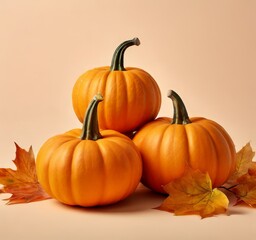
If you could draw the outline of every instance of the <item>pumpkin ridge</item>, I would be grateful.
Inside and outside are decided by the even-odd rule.
[[[65,149],[66,145],[68,145],[67,149],[71,145],[70,142],[79,142],[79,139],[72,139],[70,140],[60,144],[55,150],[53,154],[52,154],[48,160],[49,163],[48,168],[48,173],[50,169],[51,173],[53,168],[54,169],[58,168],[58,166],[53,167],[53,163],[57,164],[56,163],[56,158],[53,162],[54,157],[55,159],[56,157],[56,155],[60,154],[60,149],[63,148]],[[55,187],[55,190],[54,187],[55,186],[57,181],[59,181],[55,179],[57,178],[52,178],[51,176],[47,179],[49,179],[48,184],[49,182],[49,187],[52,194],[51,196],[55,198],[63,199],[62,195],[60,198],[61,192],[61,190],[57,189],[57,192]],[[61,161],[65,160],[66,162],[66,159],[58,159]],[[75,146],[76,146],[76,144],[72,144]],[[71,160],[70,160],[71,162],[73,161]],[[70,175],[69,175],[70,177],[72,176]],[[55,172],[54,170],[53,172]]]
[[[144,78],[141,78],[137,72],[132,70],[128,72],[130,80],[131,79],[132,79],[131,81],[133,86],[135,86],[136,96],[137,94],[141,97],[136,98],[136,105],[138,104],[140,107],[143,106],[143,109],[139,109],[141,110],[138,112],[136,117],[139,119],[144,119],[139,127],[143,125],[148,120],[144,117],[148,115],[149,108],[148,107],[148,106],[147,101],[151,99],[147,99],[147,94],[146,89],[150,88],[145,83],[145,82]],[[150,106],[151,109],[155,108],[152,106]],[[151,117],[148,121],[153,120]],[[145,107],[146,105],[147,107]],[[135,114],[134,112],[133,114]]]
[[[71,198],[71,201],[69,200],[65,203],[70,204],[70,202],[73,202],[72,206],[73,205],[77,205],[78,199],[77,201],[75,190],[72,186],[73,186],[73,181],[72,181],[74,173],[73,172],[74,165],[73,160],[75,158],[75,154],[78,150],[76,149],[79,149],[80,145],[83,144],[84,141],[82,141],[80,140],[73,150],[72,152],[72,156],[71,160],[72,158],[70,165],[69,178],[70,176],[69,183],[69,187],[68,185],[69,191],[69,198]]]
[[[226,143],[228,147],[229,162],[232,165],[232,161],[233,163],[235,162],[231,160],[234,159],[234,153],[232,153],[231,149],[233,149],[233,145],[230,144],[232,144],[231,139],[227,133],[224,128],[215,122],[211,120],[208,120],[207,123],[208,124],[214,128],[222,137]],[[233,173],[234,167],[234,166],[231,166],[229,169],[229,171],[228,176],[229,176]]]
[[[143,82],[144,88],[143,88],[144,90],[147,86],[147,89],[151,89],[151,94],[153,93],[154,96],[151,96],[150,100],[153,99],[157,99],[157,101],[152,101],[153,109],[155,109],[155,113],[154,111],[152,114],[151,120],[153,120],[157,115],[160,109],[161,105],[161,95],[160,90],[157,84],[157,83],[153,77],[147,72],[143,70],[138,69],[132,70],[133,74],[137,75],[139,79]],[[139,70],[143,73],[143,77],[138,76],[139,72],[137,71]],[[148,81],[149,76],[151,81]],[[147,85],[150,84],[150,86]],[[158,108],[155,107],[159,106],[158,107]],[[156,98],[159,97],[158,99]],[[158,91],[158,95],[157,93]]]
[[[236,155],[235,148],[234,144],[231,138],[228,134],[224,128],[215,122],[211,120],[208,120],[210,124],[214,125],[222,134],[224,137],[225,135],[225,140],[226,140],[229,146],[229,150],[232,157],[233,158],[235,158],[235,153]],[[233,149],[233,152],[230,150]]]
[[[66,187],[67,191],[65,191],[65,197],[62,198],[63,200],[63,202],[67,202],[65,203],[70,204],[70,202],[72,202],[72,205],[75,205],[76,201],[76,199],[75,199],[72,187],[72,165],[74,154],[75,151],[77,147],[81,142],[79,138],[76,140],[78,140],[78,144],[75,144],[72,149],[72,153],[70,153],[71,157],[70,156],[71,167],[69,171],[69,174],[67,174],[69,177],[69,185],[70,186]],[[60,200],[61,198],[58,197]],[[69,199],[71,198],[71,201]],[[69,150],[70,152],[70,149]]]
[[[221,167],[219,152],[217,150],[217,146],[215,141],[214,140],[212,135],[207,128],[207,126],[201,123],[203,122],[199,121],[198,120],[197,124],[202,127],[205,131],[205,133],[210,137],[208,138],[212,140],[211,141],[214,147],[214,150],[216,157],[215,159],[217,163],[218,164],[214,163],[215,167],[214,172],[213,170],[214,175],[213,176],[211,172],[211,177],[212,185],[215,185],[216,179],[219,176],[217,176],[220,171],[220,165]],[[205,124],[207,124],[207,120],[205,120]],[[217,128],[214,129],[219,132]]]
[[[101,93],[103,96],[104,100],[98,108],[99,109],[98,111],[99,127],[106,128],[106,124],[103,127],[102,124],[103,122],[106,123],[107,116],[106,115],[105,107],[102,106],[105,106],[108,98],[107,94],[107,90],[109,86],[108,85],[108,80],[110,77],[111,73],[112,72],[108,70],[100,79],[100,80],[98,81],[102,83],[98,85],[97,91]]]
[[[190,167],[190,156],[191,154],[190,153],[189,142],[187,128],[187,127],[190,125],[186,124],[184,126],[185,133],[186,143],[188,155],[187,156],[187,168]]]
[[[201,144],[202,142],[201,138],[199,138],[197,137],[199,133],[199,129],[203,132],[204,136],[207,134],[207,141],[208,141],[212,144],[210,150],[211,150],[210,153],[214,153],[216,155],[216,152],[211,138],[210,140],[207,131],[208,130],[204,128],[198,124],[193,123],[188,125],[188,129],[189,129],[188,133],[189,145],[191,155],[191,161],[192,159],[192,155],[193,155],[191,151],[191,141],[195,142],[195,139],[193,138],[198,138],[199,142],[199,143],[196,144]],[[209,155],[209,150],[207,152],[208,152],[207,154],[203,148],[202,152],[205,156],[202,157],[207,157],[208,155],[210,157],[207,159],[201,159],[203,158],[198,159],[198,156],[197,151],[193,158],[193,161],[196,161],[198,165],[199,162],[200,167],[196,166],[197,169],[201,170],[199,171],[204,171],[209,169],[209,162],[211,167],[213,163],[215,167],[216,166],[214,162],[216,158],[216,156],[213,158],[214,157],[210,156]],[[195,150],[195,148],[199,149],[205,147],[202,145],[203,146],[198,146],[194,145],[193,147]],[[190,160],[190,165],[192,165],[193,166],[194,162],[193,164]],[[207,146],[207,149],[210,149],[209,148],[209,146]],[[211,159],[210,163],[209,160],[209,159]],[[189,128],[190,125],[190,130]],[[195,168],[195,167],[191,167],[194,168]]]
[[[98,188],[96,190],[102,193],[96,197],[98,198],[95,200],[95,199],[93,200],[95,205],[102,205],[100,204],[104,201],[105,193],[105,189],[104,187],[105,185],[103,180],[105,176],[105,170],[104,170],[102,171],[101,172],[100,179],[98,178],[97,180],[99,183],[97,187],[98,187],[101,187],[100,191]],[[98,139],[100,140],[94,141],[92,143],[95,149],[96,147],[97,151],[97,157],[99,153],[100,154],[100,158],[99,156],[96,161],[99,161],[99,157],[101,160],[101,167],[105,169],[105,163],[103,155],[101,150],[99,146],[99,142],[103,139]],[[84,150],[88,147],[86,147],[86,144],[88,144],[88,140],[83,140],[85,141],[81,141],[81,146],[83,158],[85,158],[86,154],[87,151]],[[83,192],[84,195],[89,194],[84,191]],[[72,170],[73,174],[77,174],[73,171]],[[79,192],[80,194],[78,194],[79,196],[81,193],[80,189]],[[78,204],[81,205],[82,205],[82,203]],[[92,162],[94,162],[93,159]],[[86,165],[87,164],[83,165],[86,166]],[[80,169],[76,170],[79,171],[79,170]],[[96,198],[95,195],[94,198]],[[72,185],[74,185],[73,183]]]
[[[120,159],[119,152],[117,149],[117,145],[119,149],[122,149],[122,146],[118,143],[115,141],[111,141],[105,140],[103,145],[103,141],[102,141],[99,143],[97,143],[101,146],[100,149],[109,153],[110,154],[107,154],[112,156],[112,158],[107,158],[107,161],[113,161],[112,159],[116,159],[114,160],[116,163],[114,164],[119,164],[119,162],[121,163],[126,155],[123,151],[122,155],[122,159]],[[113,192],[108,189],[112,187],[111,183],[113,180],[116,181],[120,181],[120,179],[114,179],[113,176],[113,170],[114,169],[106,168],[105,174],[106,178],[110,181],[104,182],[104,191],[106,194],[101,196],[105,198],[106,199],[112,199],[112,197]],[[123,191],[122,195],[119,196],[119,199],[116,199],[116,201],[121,200],[121,196],[123,196],[128,191]],[[106,159],[103,159],[105,163]],[[118,158],[118,163],[117,161]]]
[[[161,132],[160,139],[165,139],[166,142],[165,134],[166,136],[167,134],[169,139],[169,137],[171,138],[170,143],[173,145],[171,146],[167,146],[169,147],[168,151],[170,149],[174,149],[173,144],[174,146],[174,141],[173,141],[176,129],[176,126],[172,126],[168,124],[164,125],[161,125],[162,128],[164,126],[163,130],[161,129],[163,131],[159,131]],[[165,152],[166,147],[161,140],[159,152],[161,153],[165,153],[166,155],[166,150]],[[160,169],[165,169],[165,166],[168,165],[165,161],[159,161]],[[160,155],[159,157],[162,159],[165,159],[165,157],[163,157]],[[170,132],[168,130],[170,126],[171,135]],[[169,162],[170,160],[168,159],[167,161]],[[161,176],[164,178],[165,178],[165,176]],[[171,158],[171,162],[173,162],[172,160]],[[158,149],[158,148],[159,147],[155,148]],[[172,176],[171,176],[172,178],[174,177]],[[163,173],[162,175],[164,175]]]
[[[43,177],[45,178],[42,181],[41,176],[38,172],[37,174],[40,178],[39,181],[48,193],[49,195],[54,196],[53,191],[51,189],[50,183],[48,179],[49,179],[49,172],[50,164],[52,156],[52,153],[47,159],[47,165],[45,170],[43,171],[48,175]],[[53,140],[54,142],[56,138],[62,136],[62,134],[59,134],[49,139],[45,144],[49,145]],[[58,148],[63,144],[61,143],[65,143],[69,141],[73,138],[69,136],[68,135],[67,140],[66,140],[57,144],[58,145],[57,148]],[[38,152],[38,156],[41,151],[45,152],[46,151],[45,148],[44,149],[40,149],[39,153]],[[37,169],[39,164],[37,160]],[[41,161],[43,160],[40,160],[40,165],[42,164]],[[44,180],[47,179],[47,181]]]
[[[131,115],[130,110],[129,103],[130,97],[128,93],[128,91],[124,91],[119,94],[123,97],[125,104],[126,102],[126,109],[129,111],[125,111],[122,113],[122,117],[121,120],[125,119],[129,119],[130,113]],[[129,89],[128,80],[127,82],[126,74],[124,73],[127,73],[123,71],[121,72],[122,76],[122,80],[123,78],[122,84],[124,85],[124,89]],[[123,128],[126,127],[126,125],[125,127],[123,123]]]
[[[102,151],[102,147],[101,142],[105,140],[103,135],[103,138],[96,142],[97,143],[97,147],[99,151],[101,162],[102,160],[102,165],[104,169],[103,171],[103,175],[102,179],[106,179],[107,178],[106,171],[106,166],[104,157]],[[101,192],[102,192],[101,196],[99,196],[97,205],[98,205],[105,200],[104,199],[104,198],[106,194],[106,190],[104,182],[104,180],[102,185]],[[104,147],[104,144],[103,145]]]
[[[134,188],[135,183],[139,181],[139,179],[136,179],[136,182],[133,177],[130,177],[128,182],[128,186],[127,187],[128,191],[124,192],[123,196],[120,196],[120,199],[123,199],[127,197],[128,192],[130,192],[134,190],[133,188]],[[134,174],[133,174],[135,170],[131,166],[129,159],[130,159],[130,156],[125,153],[124,155],[123,153],[123,159],[121,160],[126,162],[129,169],[126,169],[126,171],[129,171],[129,175],[132,176],[134,176]],[[135,153],[139,156],[141,156],[139,152],[136,148],[133,142],[128,141],[130,140],[124,139],[123,140],[124,142],[127,146],[131,144],[134,145],[134,153]],[[120,148],[121,150],[123,143],[121,146],[120,142],[115,142]],[[141,164],[142,166],[142,161]]]
[[[152,137],[153,135],[155,139],[160,139],[160,141],[154,141],[154,143],[152,149],[153,150],[152,152],[153,156],[150,156],[153,158],[154,155],[155,157],[154,161],[157,161],[158,158],[160,158],[159,154],[162,152],[160,148],[162,146],[162,142],[163,136],[166,131],[169,127],[169,124],[163,125],[156,125],[155,127],[151,127],[149,123],[149,127],[150,126],[149,130],[144,129],[142,130],[147,132],[146,133],[143,137],[142,135],[143,140],[140,144],[140,148],[144,149],[143,146],[148,146],[152,141]],[[153,186],[157,188],[157,187],[159,180],[159,176],[155,176],[155,175],[150,176],[147,174],[143,174],[142,179],[142,183],[146,185],[147,186]],[[163,164],[161,164],[161,161],[157,163],[158,167],[156,168],[161,169]],[[144,151],[143,149],[142,158],[143,159],[144,152],[147,152],[148,149],[146,148]],[[145,160],[143,164],[147,165]],[[165,129],[162,131],[160,131],[160,129]],[[158,152],[158,156],[156,156],[157,154]],[[159,148],[159,152],[158,150]]]
[[[116,73],[115,81],[116,89],[115,87],[116,93],[115,91],[116,96],[122,96],[116,100],[118,101],[114,101],[115,107],[114,106],[116,118],[115,116],[115,124],[119,126],[119,128],[123,128],[122,129],[126,128],[126,125],[123,123],[125,123],[128,116],[129,116],[127,110],[131,109],[130,108],[128,104],[127,105],[129,95],[128,94],[126,90],[127,88],[127,81],[125,77],[126,73],[126,71],[122,71],[117,74]],[[111,128],[111,121],[109,124],[109,128]],[[127,111],[123,111],[123,108],[127,109],[125,110]],[[125,122],[124,120],[125,118]]]
[[[88,102],[86,102],[83,96],[84,96],[84,93],[85,89],[91,89],[91,86],[93,82],[91,79],[95,78],[96,76],[99,72],[92,70],[87,71],[89,72],[82,74],[78,80],[79,83],[80,81],[80,84],[75,84],[73,89],[73,93],[74,93],[74,89],[83,89],[80,91],[75,91],[76,95],[74,96],[73,97],[73,107],[78,106],[76,109],[80,122],[83,122],[84,120],[85,113],[87,108],[87,105],[84,109],[84,112],[82,109],[84,108],[80,106],[82,105],[81,104],[85,105],[90,103]],[[84,77],[86,77],[86,80],[84,80]],[[82,101],[80,100],[78,99],[82,99]]]

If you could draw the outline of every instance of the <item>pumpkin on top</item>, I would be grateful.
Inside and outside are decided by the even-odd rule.
[[[161,94],[158,85],[151,75],[145,71],[141,69],[133,67],[124,68],[124,53],[127,48],[134,45],[138,46],[140,42],[138,38],[134,38],[134,39],[126,41],[118,46],[113,55],[111,66],[100,67],[89,70],[80,76],[74,85],[72,95],[73,108],[79,120],[83,122],[85,112],[89,104],[95,93],[100,92],[104,97],[104,101],[99,108],[98,116],[100,129],[110,129],[125,133],[132,132],[146,123],[155,119],[160,109],[161,101]]]

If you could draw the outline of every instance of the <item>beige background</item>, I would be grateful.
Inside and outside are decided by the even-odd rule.
[[[167,89],[173,89],[179,93],[186,103],[190,116],[203,116],[217,121],[230,133],[238,149],[250,141],[254,149],[256,148],[256,97],[256,1],[250,0],[176,0],[35,0],[0,0],[0,167],[11,167],[15,152],[14,141],[27,150],[31,144],[36,154],[43,142],[49,137],[80,125],[73,112],[71,100],[72,87],[79,75],[89,69],[100,66],[109,65],[114,50],[120,42],[135,37],[140,37],[141,45],[127,50],[125,58],[125,65],[143,68],[151,74],[159,84],[163,98],[160,116],[172,116],[172,106],[166,95]],[[150,209],[159,205],[163,198],[140,187],[135,195],[120,204],[106,208],[93,210],[68,208],[52,200],[24,205],[6,206],[0,201],[0,224],[1,238],[6,239],[146,239],[228,239],[254,239],[256,231],[256,210],[236,208],[230,208],[229,217],[224,215],[203,220],[195,216],[183,217],[174,217],[170,214]]]

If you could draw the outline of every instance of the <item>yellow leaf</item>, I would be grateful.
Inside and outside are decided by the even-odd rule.
[[[203,173],[198,170],[188,170],[188,172],[182,177],[173,181],[165,186],[164,187],[165,190],[169,195],[164,201],[157,209],[172,212],[176,215],[185,215],[194,214],[199,215],[203,218],[226,212],[228,207],[229,201],[226,195],[222,192],[217,189],[212,189],[212,185],[210,177],[207,173]]]
[[[0,183],[3,187],[0,191],[0,193],[10,193],[13,195],[7,200],[9,200],[8,204],[22,203],[42,200],[50,198],[45,192],[42,188],[37,179],[35,161],[33,151],[31,147],[30,147],[29,151],[25,151],[16,144],[16,157],[14,161],[13,161],[17,168],[16,170],[3,168],[0,168]]]

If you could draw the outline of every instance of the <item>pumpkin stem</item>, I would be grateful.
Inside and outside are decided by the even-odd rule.
[[[116,49],[113,55],[110,70],[113,71],[123,71],[127,70],[124,68],[124,53],[127,48],[131,46],[136,45],[136,46],[140,45],[140,40],[137,38],[132,38],[134,39],[128,40],[120,44]]]
[[[191,122],[188,115],[186,108],[182,100],[178,94],[175,91],[171,90],[170,90],[167,95],[172,100],[173,104],[174,111],[173,118],[171,124],[187,124],[191,123]]]
[[[96,140],[102,138],[102,136],[99,131],[97,113],[97,109],[99,102],[101,102],[103,100],[103,96],[100,94],[96,94],[90,103],[87,109],[84,120],[82,132],[81,136],[81,140]]]

